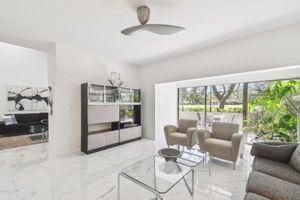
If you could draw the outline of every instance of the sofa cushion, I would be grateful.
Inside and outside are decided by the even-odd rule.
[[[28,122],[30,123],[26,123],[27,128],[28,127],[34,125],[41,125],[41,123],[39,122]]]
[[[247,193],[244,199],[245,200],[271,200],[269,199],[254,193]]]
[[[169,140],[170,145],[176,145],[174,144],[180,145],[187,146],[187,134],[184,133],[174,132],[170,134],[168,138]]]
[[[15,117],[18,123],[24,123],[23,118],[23,114],[15,114]]]
[[[3,116],[3,120],[6,126],[7,125],[13,125],[18,123],[15,117],[15,115],[11,114],[13,115],[9,115]]]
[[[40,113],[39,116],[39,121],[46,119],[48,119],[48,113]]]
[[[292,154],[292,155],[289,161],[289,165],[299,172],[300,174],[300,146],[299,144],[297,148],[296,148]]]
[[[5,127],[5,131],[4,129],[5,134],[9,134],[22,133],[26,133],[28,129],[28,126],[25,124],[16,124],[12,125],[6,125]]]
[[[292,183],[283,180],[263,173],[252,171],[249,177],[246,189],[247,192],[255,193],[261,196],[274,200],[299,200],[300,194],[300,185],[299,185]]]
[[[38,122],[40,122],[39,118],[39,114],[37,113],[33,113],[31,114],[24,114],[23,117],[23,123]]]
[[[288,164],[271,160],[263,158],[257,157],[256,157],[253,163],[253,170],[259,172],[263,173],[288,181],[292,183],[299,184],[300,186],[300,173],[299,173],[290,166]]]
[[[209,138],[205,140],[204,144],[205,150],[209,152],[210,154],[211,155],[222,159],[231,160],[232,158],[232,143],[229,141],[212,138]]]
[[[261,157],[281,162],[288,163],[293,152],[297,146],[297,144],[295,143],[281,144],[283,143],[254,143],[251,150],[251,154],[252,156]]]

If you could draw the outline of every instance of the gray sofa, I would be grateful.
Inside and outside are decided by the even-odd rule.
[[[244,200],[300,200],[300,146],[296,143],[254,143],[251,151],[251,155],[255,157],[253,164],[253,168],[250,174],[246,188],[247,193]]]

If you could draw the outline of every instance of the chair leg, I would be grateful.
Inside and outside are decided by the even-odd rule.
[[[237,169],[236,168],[236,162],[233,162],[233,170]]]

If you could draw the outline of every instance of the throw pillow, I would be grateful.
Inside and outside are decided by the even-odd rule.
[[[8,116],[3,116],[3,120],[5,123],[5,125],[8,125],[17,124],[17,119],[16,121],[15,115],[6,115]]]
[[[300,145],[298,145],[298,147],[296,149],[293,153],[289,162],[289,165],[294,168],[294,169],[300,173]]]
[[[251,150],[251,155],[254,156],[261,157],[272,160],[281,162],[288,163],[294,150],[296,149],[297,145],[296,143],[287,143],[276,142],[272,143],[254,143]]]

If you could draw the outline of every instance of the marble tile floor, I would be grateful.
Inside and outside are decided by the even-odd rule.
[[[0,151],[0,200],[117,200],[117,174],[123,168],[137,161],[154,154],[158,147],[154,141],[145,139],[140,141],[135,142],[92,154],[86,155],[78,153],[60,157],[49,155],[47,147],[47,143],[5,150]],[[168,194],[164,196],[164,199],[181,200],[197,199],[202,200],[243,200],[245,193],[245,187],[251,168],[252,159],[249,154],[249,148],[246,148],[245,157],[237,162],[237,170],[232,170],[232,164],[216,159],[212,159],[212,175],[208,176],[207,166],[199,165],[195,170],[195,193],[193,197],[190,196],[183,182],[175,186]],[[134,184],[125,179],[121,179],[121,200],[140,200],[153,199],[153,194]]]

